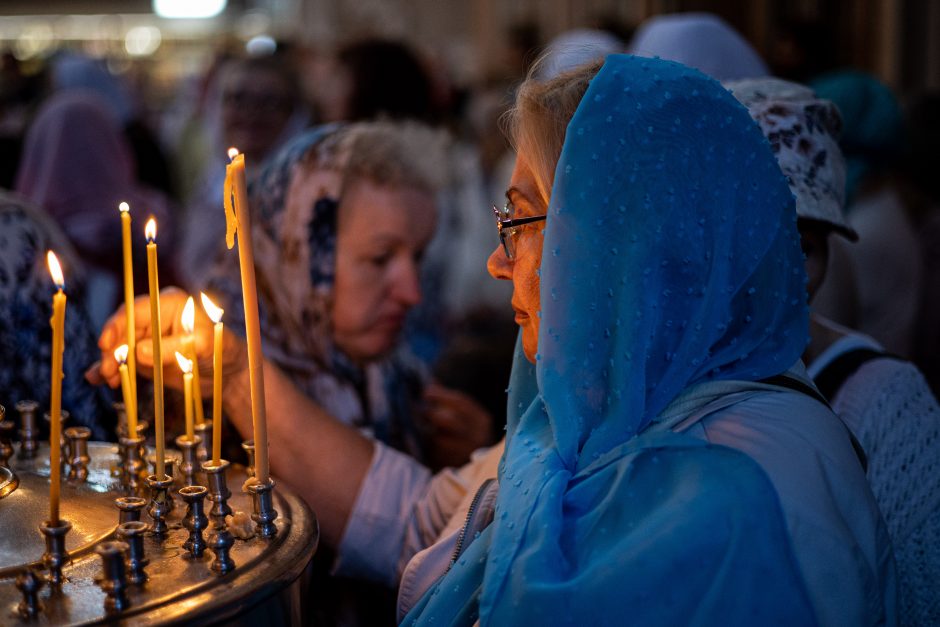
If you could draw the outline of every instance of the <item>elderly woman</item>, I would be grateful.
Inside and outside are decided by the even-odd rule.
[[[889,544],[845,427],[814,394],[797,362],[806,342],[805,278],[790,193],[764,137],[732,96],[711,79],[675,63],[612,54],[605,62],[542,83],[529,81],[519,90],[513,132],[519,155],[499,224],[502,243],[489,260],[491,274],[514,283],[512,302],[521,331],[509,391],[506,445],[482,453],[469,466],[430,478],[383,447],[372,447],[348,430],[322,427],[336,456],[300,455],[290,463],[303,464],[307,495],[320,512],[324,535],[339,543],[340,569],[400,583],[399,612],[407,624],[461,624],[616,623],[627,613],[638,624],[808,624],[840,618],[852,624],[894,621],[883,583],[892,577]],[[288,395],[276,379],[266,392]]]
[[[421,299],[417,276],[421,255],[435,228],[434,192],[440,184],[440,136],[422,126],[385,123],[359,123],[311,130],[288,144],[261,172],[251,190],[256,271],[269,394],[283,386],[290,389],[285,395],[274,393],[268,403],[269,413],[286,412],[277,422],[291,426],[271,445],[281,451],[272,461],[290,468],[292,455],[304,456],[320,417],[328,418],[326,432],[336,423],[425,463],[437,442],[445,439],[454,456],[441,462],[464,464],[472,450],[489,442],[489,415],[464,395],[429,382],[426,373],[398,344],[405,316]],[[225,413],[246,437],[251,437],[245,343],[239,336],[226,333]],[[210,290],[226,309],[226,330],[244,326],[237,259],[228,250],[210,273]],[[173,287],[162,294],[164,352],[172,355],[180,336],[180,313],[187,295]],[[102,376],[115,385],[116,365],[109,353],[124,335],[122,312],[116,313],[101,334]],[[211,340],[202,315],[197,340],[201,367],[211,373]],[[149,335],[149,305],[144,297],[136,303],[138,331]],[[144,371],[151,359],[148,342],[139,342]],[[168,380],[179,384],[179,374],[170,370]]]

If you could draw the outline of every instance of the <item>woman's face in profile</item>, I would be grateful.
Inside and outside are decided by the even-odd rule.
[[[538,347],[540,304],[540,284],[538,272],[541,265],[544,222],[537,222],[522,227],[514,241],[514,260],[508,260],[500,244],[490,256],[486,265],[493,278],[513,281],[512,307],[515,313],[515,320],[522,330],[523,349],[527,358],[534,363]],[[514,207],[514,218],[544,215],[547,211],[547,205],[539,193],[534,176],[523,153],[519,153],[506,197]]]
[[[356,362],[367,362],[381,357],[394,347],[398,340],[408,311],[420,302],[419,261],[436,227],[436,213],[433,196],[427,192],[416,188],[380,186],[367,181],[355,183],[344,195],[339,211],[332,324],[335,344]]]

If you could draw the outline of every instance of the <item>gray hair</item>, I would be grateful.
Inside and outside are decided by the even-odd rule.
[[[355,123],[340,127],[316,146],[303,160],[307,168],[336,170],[342,175],[344,191],[357,181],[366,180],[379,185],[399,187],[414,187],[435,195],[448,182],[447,138],[445,133],[416,122],[375,121]]]

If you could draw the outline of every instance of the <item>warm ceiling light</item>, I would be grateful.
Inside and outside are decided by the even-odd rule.
[[[155,13],[159,16],[165,18],[211,18],[221,13],[226,8],[227,0],[153,0],[152,6]]]

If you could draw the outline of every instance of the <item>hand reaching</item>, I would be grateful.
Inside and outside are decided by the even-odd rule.
[[[184,334],[180,317],[189,294],[176,287],[164,288],[160,293],[161,353],[165,384],[176,389],[182,389],[182,375],[175,359],[175,351],[181,351]],[[127,343],[125,309],[123,304],[107,321],[99,338],[98,345],[102,352],[101,361],[86,372],[86,378],[93,384],[107,384],[114,389],[120,385],[119,365],[112,354],[118,346]],[[154,366],[150,301],[148,296],[140,296],[134,300],[137,369],[138,373],[151,379]],[[195,354],[202,374],[200,378],[202,394],[209,397],[212,393],[213,349],[213,326],[203,310],[197,298],[194,335]],[[223,370],[229,376],[244,367],[244,342],[226,329],[223,338]]]

